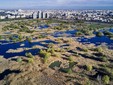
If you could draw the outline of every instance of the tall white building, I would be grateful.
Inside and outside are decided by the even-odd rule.
[[[33,19],[37,19],[37,13],[35,11],[33,14]]]
[[[0,16],[0,19],[5,19],[7,17],[5,16]]]
[[[43,19],[47,18],[46,17],[46,13],[44,11],[43,13]]]
[[[43,14],[40,10],[38,13],[38,17],[39,19],[43,18]]]
[[[45,18],[49,18],[49,13],[45,13]]]
[[[49,13],[40,11],[38,13],[38,18],[41,19],[49,18]]]

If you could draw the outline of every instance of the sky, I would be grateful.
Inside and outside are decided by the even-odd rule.
[[[0,9],[20,9],[18,8],[25,9],[113,9],[113,0],[0,0]]]

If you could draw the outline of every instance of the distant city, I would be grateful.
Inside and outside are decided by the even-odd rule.
[[[11,19],[19,19],[23,18],[28,19],[48,19],[52,18],[66,20],[76,20],[91,21],[99,22],[112,23],[113,21],[113,10],[25,10],[20,9],[16,10],[6,10],[8,11],[4,10],[0,10],[0,20]]]

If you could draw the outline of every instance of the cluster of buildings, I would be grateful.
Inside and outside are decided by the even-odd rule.
[[[113,22],[113,10],[42,10],[44,11],[38,10],[24,10],[18,9],[20,10],[9,10],[11,11],[7,10],[0,10],[0,19],[10,19],[23,18],[27,18],[38,19],[36,18],[43,19],[53,18],[57,19],[68,20],[70,19],[71,20],[78,20],[91,21],[106,22]]]
[[[35,11],[32,15],[32,18],[35,19],[40,18],[38,19],[43,19],[47,18],[45,19],[49,18],[49,13],[40,11],[36,12]]]
[[[66,11],[62,10],[57,11],[59,10],[55,11],[54,10],[53,17],[60,19],[68,20],[72,19],[70,20],[77,20],[88,21],[103,22],[109,23],[113,22],[113,10],[70,10],[72,11],[68,10],[64,10]]]
[[[49,13],[45,11],[33,10],[24,10],[18,9],[20,10],[0,10],[0,19],[14,19],[23,18],[32,19],[30,18],[34,19],[38,19],[36,18],[42,19],[49,18]]]

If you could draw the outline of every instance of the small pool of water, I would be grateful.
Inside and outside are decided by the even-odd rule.
[[[113,33],[113,28],[109,28],[105,29],[99,30],[99,32],[109,31],[109,32]]]
[[[76,32],[78,31],[76,30],[69,30],[61,32],[57,31],[52,34],[52,36],[57,37],[74,37]]]
[[[40,29],[46,29],[50,27],[47,25],[41,25],[37,28]]]
[[[108,31],[113,33],[113,28],[109,29]]]
[[[11,32],[4,32],[4,34],[11,34]]]

